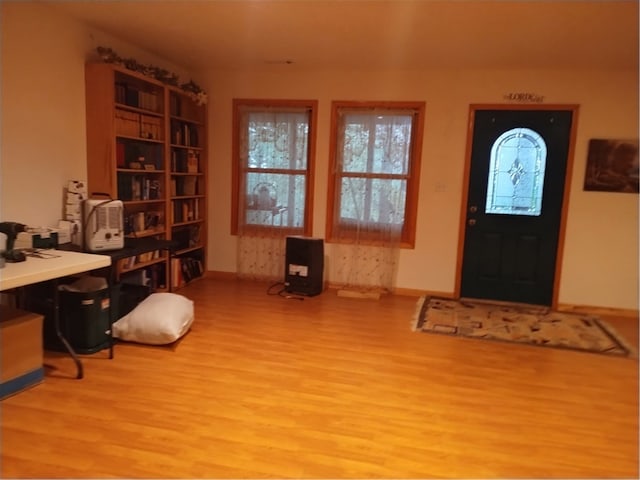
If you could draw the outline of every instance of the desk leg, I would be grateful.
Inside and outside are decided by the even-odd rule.
[[[114,359],[114,345],[115,339],[113,335],[113,324],[119,319],[114,317],[114,311],[119,309],[121,291],[119,291],[117,296],[118,302],[114,302],[114,297],[113,293],[118,281],[116,269],[116,265],[112,265],[110,271],[108,286],[109,290],[109,333],[108,331],[109,339],[109,359]],[[118,311],[118,316],[121,314]]]
[[[109,352],[109,359],[114,359],[114,346],[113,325],[115,322],[113,313],[115,306],[113,291],[114,287],[113,283],[109,282],[108,285],[109,309],[109,325],[107,333],[108,334]]]
[[[167,251],[168,258],[168,262],[165,264],[169,266],[168,267],[165,277],[167,282],[167,290],[168,292],[172,292],[172,278],[171,274],[172,270],[172,258],[173,260],[172,253],[172,252],[169,248]]]
[[[58,338],[62,343],[76,364],[77,370],[77,379],[83,379],[83,366],[78,356],[62,333],[60,326],[59,290],[58,287],[58,279],[53,279],[53,286],[54,290],[53,295],[53,313],[54,327]]]
[[[109,359],[113,359],[114,357],[114,342],[115,340],[113,334],[113,324],[114,322],[112,317],[111,316],[112,315],[111,310],[110,311],[110,317],[109,336]],[[113,308],[111,305],[112,305],[112,295],[110,291],[110,295],[110,309]]]

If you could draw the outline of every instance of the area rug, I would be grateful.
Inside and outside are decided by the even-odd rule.
[[[492,304],[481,301],[455,300],[436,297],[422,297],[418,302],[413,325],[414,331],[520,343],[538,346],[552,347],[619,356],[635,356],[635,351],[604,321],[594,316],[562,312],[551,312],[547,307]]]

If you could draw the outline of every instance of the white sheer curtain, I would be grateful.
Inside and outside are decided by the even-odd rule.
[[[352,111],[345,109],[340,113],[338,122],[334,190],[339,198],[334,202],[333,223],[333,238],[339,241],[333,247],[333,275],[340,288],[347,291],[374,294],[389,293],[395,284],[405,214],[407,177],[410,159],[412,115],[407,113],[373,109]]]
[[[285,242],[284,237],[275,235],[260,235],[243,234],[238,236],[237,253],[237,271],[238,277],[248,279],[263,281],[281,281],[284,277],[284,254]]]
[[[302,234],[304,228],[306,195],[309,116],[308,109],[294,107],[271,109],[261,107],[257,109],[249,108],[241,110],[239,130],[239,150],[240,162],[238,210],[237,273],[242,278],[276,281],[284,279],[284,265],[285,239],[287,235]]]

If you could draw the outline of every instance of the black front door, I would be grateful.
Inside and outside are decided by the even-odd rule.
[[[565,182],[572,127],[573,109],[563,110],[524,109],[494,110],[473,109],[472,139],[460,292],[462,297],[486,299],[544,305],[552,303]]]

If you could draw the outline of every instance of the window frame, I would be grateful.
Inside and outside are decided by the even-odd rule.
[[[340,229],[339,220],[335,218],[337,206],[340,202],[340,190],[337,186],[338,180],[347,177],[374,179],[390,179],[401,178],[407,180],[404,219],[400,237],[400,248],[415,249],[415,237],[417,218],[418,199],[424,129],[425,102],[391,101],[333,101],[331,109],[330,143],[326,227],[326,241],[332,243],[352,243],[356,241],[356,231],[345,223]],[[361,114],[368,114],[375,115],[374,110],[405,111],[413,116],[408,170],[406,175],[374,173],[355,174],[351,172],[346,175],[338,170],[338,146],[344,143],[338,138],[340,129],[340,115],[342,111],[356,112],[362,110]],[[365,244],[376,245],[384,243],[383,235],[379,235],[374,232],[369,232],[364,236],[360,232],[358,241]]]
[[[233,99],[232,130],[232,189],[231,212],[231,235],[238,235],[240,231],[240,213],[239,208],[245,208],[244,203],[240,201],[240,189],[245,185],[247,174],[262,171],[266,173],[295,174],[299,175],[305,171],[304,224],[302,228],[290,227],[283,227],[276,225],[245,225],[242,231],[260,234],[270,232],[282,235],[298,235],[311,236],[313,221],[313,205],[314,181],[318,100],[258,99]],[[309,110],[308,146],[306,170],[270,169],[250,169],[240,158],[240,131],[242,111],[243,108],[255,109],[256,112],[285,112],[293,108],[303,108]]]

